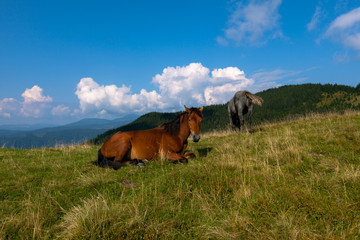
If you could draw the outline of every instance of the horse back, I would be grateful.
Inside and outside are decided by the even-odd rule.
[[[250,103],[248,98],[246,94],[247,94],[247,91],[237,91],[234,96],[229,102],[228,107],[228,111],[233,114],[238,114],[239,111],[242,112],[246,111],[247,113],[247,108],[249,107],[251,103]]]

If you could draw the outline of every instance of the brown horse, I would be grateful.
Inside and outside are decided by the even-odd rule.
[[[187,163],[187,157],[195,157],[194,153],[185,152],[188,143],[187,139],[191,133],[194,142],[197,142],[201,139],[199,134],[201,122],[203,118],[202,112],[203,108],[192,108],[190,109],[185,106],[186,111],[173,120],[155,128],[147,130],[140,130],[116,133],[102,145],[98,152],[98,156],[97,165],[104,167],[111,167],[116,169],[129,164],[137,165],[140,167],[145,167],[143,160],[152,160],[158,157],[164,157],[174,163]]]

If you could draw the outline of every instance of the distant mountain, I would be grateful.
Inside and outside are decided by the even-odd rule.
[[[90,118],[81,120],[76,122],[61,126],[44,128],[26,131],[4,130],[0,130],[0,147],[13,148],[20,148],[24,149],[31,148],[52,147],[59,145],[77,144],[88,140],[110,129],[116,128],[132,121],[138,117],[137,115],[129,115],[125,117],[112,120]]]
[[[6,130],[0,129],[0,137],[3,136],[14,136],[21,135],[25,132],[24,131],[16,130]]]
[[[20,131],[30,131],[43,128],[55,127],[59,125],[51,124],[8,124],[6,125],[0,125],[0,131],[3,130]],[[1,133],[0,135],[2,135]]]
[[[342,85],[320,84],[304,84],[300,85],[290,85],[266,90],[255,94],[263,98],[264,102],[262,106],[254,106],[253,123],[257,124],[282,120],[288,117],[299,115],[304,115],[308,113],[315,112],[342,111],[349,109],[353,109],[360,110],[360,83],[356,88]],[[134,121],[118,128],[109,130],[93,139],[89,142],[96,144],[101,144],[116,132],[119,131],[139,130],[152,128],[160,125],[175,118],[178,113],[165,113],[151,112],[140,117]],[[205,106],[203,111],[204,119],[201,126],[201,132],[207,132],[227,128],[229,123],[226,103],[217,105]],[[233,97],[234,96],[229,96],[229,100]]]

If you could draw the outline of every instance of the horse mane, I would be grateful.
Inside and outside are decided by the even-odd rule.
[[[164,128],[166,132],[168,132],[170,135],[175,136],[179,133],[180,127],[180,121],[183,116],[187,115],[187,111],[180,113],[176,118],[168,122],[161,125],[160,127]],[[196,113],[196,114],[202,118],[203,118],[202,112],[199,109],[195,108],[190,108],[191,111]]]

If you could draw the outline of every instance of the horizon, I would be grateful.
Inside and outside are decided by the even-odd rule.
[[[111,1],[105,3],[84,1],[43,2],[39,4],[8,0],[0,2],[0,78],[2,85],[0,92],[0,125],[17,124],[49,124],[62,125],[88,118],[116,119],[128,114],[141,115],[152,111],[163,112],[181,111],[184,105],[196,107],[227,103],[236,91],[245,89],[255,93],[280,86],[312,83],[345,85],[355,87],[360,83],[360,0],[304,1],[299,2],[276,0],[220,1],[186,1],[169,3],[164,1],[127,3]]]

